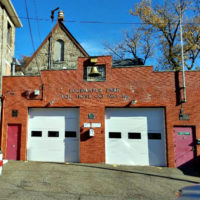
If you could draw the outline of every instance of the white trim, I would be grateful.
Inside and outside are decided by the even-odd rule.
[[[5,64],[9,65],[11,68],[11,63],[10,63],[6,60],[5,59]]]
[[[79,118],[80,112],[78,108],[29,108],[28,130],[27,145],[27,160],[37,161],[60,162],[80,162],[80,139]],[[65,131],[76,131],[76,137],[65,137]],[[54,131],[59,132],[59,137],[49,137],[48,135],[49,131]],[[32,131],[41,131],[43,135],[34,138],[31,134]]]
[[[16,28],[17,27],[22,27],[22,24],[17,14],[13,5],[10,0],[1,0],[1,2],[5,7],[9,15],[9,16],[13,22]]]
[[[105,159],[106,163],[111,164],[139,165],[163,166],[167,166],[166,157],[166,148],[165,119],[165,115],[164,108],[158,108],[106,108],[105,119],[105,151],[106,155]],[[152,139],[147,135],[150,133],[157,133],[161,134],[161,139]],[[140,133],[141,137],[133,139],[128,136],[130,132],[135,133]],[[115,132],[116,138],[110,137],[108,132]],[[118,138],[119,132],[121,136]]]

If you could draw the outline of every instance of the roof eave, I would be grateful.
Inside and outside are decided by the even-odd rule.
[[[10,0],[1,0],[1,2],[5,7],[9,15],[15,26],[16,27],[22,27],[22,24],[17,14],[13,5]]]
[[[57,23],[63,27],[65,32],[68,36],[78,48],[82,53],[85,57],[89,57],[89,55],[86,51],[74,37],[71,33],[66,27],[63,23],[58,21]]]

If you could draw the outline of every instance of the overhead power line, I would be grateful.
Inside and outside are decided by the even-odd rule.
[[[37,5],[35,0],[33,0],[35,10],[34,8],[35,14],[36,19],[38,19]],[[40,31],[39,20],[37,20],[37,24],[38,34],[40,42],[41,42],[41,33],[40,35],[41,32]]]
[[[25,4],[27,17],[26,18],[28,21],[29,28],[31,40],[32,42],[32,46],[35,53],[35,48],[34,43],[32,31],[30,21],[31,17],[30,19],[28,11],[27,1],[25,0]]]
[[[76,23],[91,24],[114,24],[118,25],[116,24],[123,25],[121,24],[128,25],[141,24],[141,25],[143,24],[144,25],[149,23],[135,22],[128,22],[112,21],[95,21],[79,20],[64,20],[64,22],[72,23]],[[19,16],[18,18],[22,20],[23,19],[27,20],[42,21],[51,21],[51,19],[34,17],[29,17]],[[182,24],[200,24],[200,22],[195,22],[197,23],[191,22],[185,22]],[[163,23],[158,23],[161,24],[165,24]],[[17,16],[13,16],[11,17],[15,17]],[[58,21],[56,20],[55,20],[53,21]]]
[[[26,12],[27,16],[28,22],[30,34],[32,45],[34,53],[35,51],[35,47],[33,37],[31,26],[30,21],[28,9],[27,2],[26,0],[25,1]],[[37,67],[39,75],[40,73],[40,71],[37,58],[37,54],[35,57],[36,61],[36,65]],[[43,83],[41,77],[40,75],[40,78],[42,85]]]

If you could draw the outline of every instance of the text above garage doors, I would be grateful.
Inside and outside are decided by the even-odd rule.
[[[80,136],[79,129],[79,108],[30,108],[29,111],[28,134],[27,156],[27,160],[38,161],[63,162],[79,162],[79,134]]]
[[[141,165],[166,166],[166,158],[165,135],[165,129],[164,108],[107,108],[105,116],[105,123],[106,157],[106,163],[111,164]]]

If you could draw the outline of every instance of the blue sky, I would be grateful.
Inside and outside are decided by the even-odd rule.
[[[134,3],[138,0],[71,0],[27,0],[28,5],[28,9],[30,18],[38,18],[43,20],[31,20],[31,26],[33,34],[33,38],[36,49],[45,38],[50,31],[52,24],[50,19],[51,11],[52,10],[59,6],[60,10],[64,11],[66,23],[65,24],[71,33],[86,50],[90,55],[101,55],[106,54],[103,44],[104,42],[115,43],[121,41],[123,37],[122,31],[126,30],[130,30],[136,25],[124,24],[113,24],[108,22],[126,22],[131,23],[138,22],[137,18],[129,14],[129,9],[133,8]],[[26,18],[25,0],[11,0],[21,20],[23,27],[16,30],[16,44],[15,55],[18,59],[24,55],[30,56],[33,52],[33,48],[32,45],[28,26],[28,22]],[[80,23],[80,21],[97,21],[106,22],[101,24],[89,23]],[[55,18],[57,17],[57,13],[55,13]],[[77,21],[75,22],[69,22],[71,21]]]

